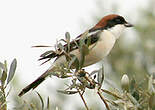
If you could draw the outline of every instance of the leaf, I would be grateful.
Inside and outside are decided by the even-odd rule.
[[[7,77],[7,73],[4,71],[3,71],[1,79],[2,85],[6,84],[5,83],[5,81]]]
[[[5,70],[4,70],[7,74],[7,61],[5,59],[4,64]]]
[[[64,50],[64,48],[62,44],[60,43],[58,43],[57,48],[61,50]]]
[[[55,53],[55,51],[51,50],[49,51],[47,51],[40,55],[40,57],[44,57],[49,55],[50,54]]]
[[[78,93],[78,91],[69,91],[61,90],[57,90],[57,92],[62,93],[68,95],[70,95]]]
[[[50,47],[52,46],[42,45],[38,45],[36,46],[32,46],[32,48],[44,47]]]
[[[65,78],[72,77],[70,75],[63,74],[58,78]]]
[[[81,39],[79,43],[80,43],[80,48],[79,46],[80,54],[80,70],[82,68],[85,60],[85,56],[89,54],[89,50],[88,45],[85,44],[88,42],[85,42],[87,38],[86,34],[87,35],[86,31],[81,37]]]
[[[0,62],[0,68],[4,70],[5,70],[5,68],[4,64]]]
[[[65,37],[67,44],[67,51],[69,54],[70,50],[70,36],[69,32],[67,32],[65,33]]]
[[[87,36],[89,32],[89,30],[85,31],[81,36],[81,38],[83,38],[87,37]]]
[[[0,62],[0,68],[3,70],[1,71],[2,73],[0,78],[2,85],[4,85],[7,77],[7,63],[8,62],[4,61],[4,64]]]
[[[148,85],[148,90],[151,95],[154,91],[155,93],[155,90],[153,86],[153,76],[152,74],[149,78]]]
[[[50,106],[49,97],[48,95],[47,102],[47,110],[50,110]]]
[[[75,55],[71,54],[70,57],[71,55],[71,61],[69,63],[68,67],[71,68],[73,67],[71,66],[75,66],[76,70],[80,69],[79,68],[79,61],[77,57]]]
[[[14,59],[11,64],[9,72],[9,75],[7,80],[7,84],[11,81],[15,73],[16,68],[17,64],[17,60],[15,59]]]
[[[102,86],[102,85],[104,78],[104,66],[102,64],[102,67],[98,73],[98,75],[97,79],[98,83]]]
[[[62,42],[66,43],[66,40],[62,39],[61,38],[58,42],[64,41]]]
[[[0,68],[4,70],[6,73],[7,71],[7,65],[5,60],[4,64],[0,62]]]
[[[91,45],[91,37],[87,37],[87,41],[86,44],[87,46]]]
[[[138,101],[129,93],[126,94],[129,100],[137,107],[141,106],[140,105]]]
[[[0,69],[0,80],[2,76],[2,69]]]
[[[149,107],[153,109],[151,110],[154,110],[155,106],[155,93],[152,93],[149,99]]]
[[[80,59],[81,57],[80,62],[80,68],[82,68],[85,60],[85,56],[88,55],[89,51],[89,49],[87,45],[85,44],[84,44],[80,46],[80,57],[81,55]]]
[[[89,54],[89,49],[87,45],[85,43],[82,47],[83,54],[85,55],[85,56]]]
[[[42,107],[42,110],[44,110],[44,103],[43,99],[39,93],[37,92],[36,92],[38,95],[40,99]]]
[[[70,33],[68,32],[65,33],[65,38],[68,44],[69,41],[70,43]]]

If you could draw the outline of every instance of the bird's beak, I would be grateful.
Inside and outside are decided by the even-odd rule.
[[[127,23],[124,24],[125,27],[131,27],[135,26],[131,24],[127,22]]]

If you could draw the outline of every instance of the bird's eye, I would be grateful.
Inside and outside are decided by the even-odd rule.
[[[114,22],[120,23],[122,21],[118,18],[114,20],[116,21]]]
[[[116,17],[108,21],[107,25],[108,29],[110,27],[112,27],[118,24],[124,24],[126,22],[123,17],[119,16]]]

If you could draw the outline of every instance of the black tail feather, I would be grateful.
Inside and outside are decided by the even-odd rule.
[[[34,89],[45,80],[45,79],[48,75],[46,71],[44,74],[43,74],[33,82],[27,86],[23,89],[22,90],[19,94],[18,96],[22,97],[20,96],[22,96],[29,91],[29,90]]]

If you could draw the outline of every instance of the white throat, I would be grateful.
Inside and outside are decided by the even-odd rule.
[[[108,31],[110,31],[116,38],[117,40],[119,38],[125,28],[125,26],[120,24],[117,25],[116,25],[113,27],[108,29]]]

